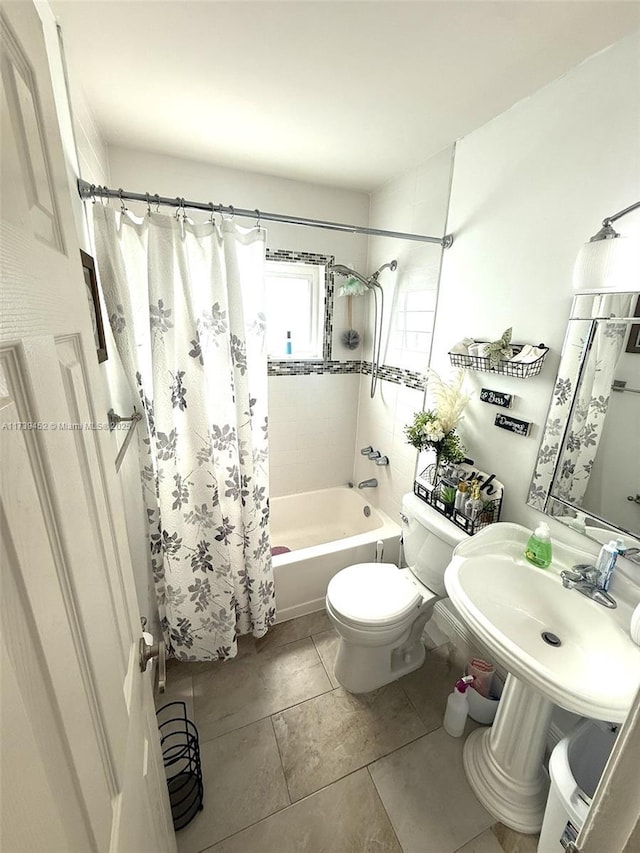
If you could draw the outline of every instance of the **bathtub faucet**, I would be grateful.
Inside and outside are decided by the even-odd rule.
[[[365,480],[358,483],[358,489],[371,488],[376,488],[378,485],[378,481],[374,478],[369,479]]]

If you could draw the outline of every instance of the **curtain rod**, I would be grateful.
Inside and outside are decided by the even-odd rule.
[[[149,206],[153,204],[186,209],[186,208],[247,218],[279,222],[287,224],[375,236],[438,244],[448,249],[453,243],[453,235],[446,235],[440,238],[423,235],[385,230],[334,222],[266,212],[255,209],[251,210],[207,202],[190,201],[179,197],[175,198],[163,197],[156,194],[142,193],[110,189],[105,186],[97,186],[81,179],[77,182],[79,194],[82,199],[113,198],[123,203],[125,200],[143,202]]]

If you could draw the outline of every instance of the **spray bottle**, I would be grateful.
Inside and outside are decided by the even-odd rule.
[[[470,675],[463,677],[456,682],[453,692],[448,696],[443,724],[445,731],[450,735],[454,737],[460,737],[463,733],[469,709],[468,700],[465,692],[476,678]]]

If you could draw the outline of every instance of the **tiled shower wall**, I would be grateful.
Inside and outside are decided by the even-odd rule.
[[[270,492],[273,497],[345,484],[353,477],[353,458],[356,434],[357,396],[360,376],[356,374],[325,374],[317,375],[269,376],[270,465]]]
[[[424,376],[430,363],[431,342],[435,316],[442,249],[436,244],[373,237],[369,239],[368,272],[395,258],[399,262],[395,274],[386,269],[379,278],[384,290],[385,318],[383,326],[382,364],[389,370],[383,370],[383,375],[391,375],[398,381],[380,380],[374,399],[369,396],[370,376],[363,373],[360,380],[356,447],[372,445],[390,458],[390,466],[380,467],[357,454],[354,475],[358,481],[376,475],[378,488],[367,493],[368,498],[396,520],[403,494],[412,489],[417,452],[405,441],[404,427],[423,406],[423,390],[415,388],[415,375]],[[419,168],[387,184],[371,197],[370,227],[441,237],[445,234],[453,159],[453,148],[447,148],[427,161]],[[364,347],[364,358],[370,357],[373,317],[371,301]]]

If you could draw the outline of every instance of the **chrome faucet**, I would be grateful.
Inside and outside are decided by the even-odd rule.
[[[640,565],[640,548],[632,547],[628,548],[622,548],[619,550],[620,556],[630,560],[635,563]]]
[[[563,570],[560,574],[563,586],[568,589],[574,589],[598,603],[606,607],[613,609],[617,608],[617,603],[602,587],[603,580],[595,566],[588,564],[578,564],[573,566],[573,570]]]
[[[370,478],[359,483],[358,486],[359,489],[370,488],[376,488],[378,485],[378,481],[374,478]]]

